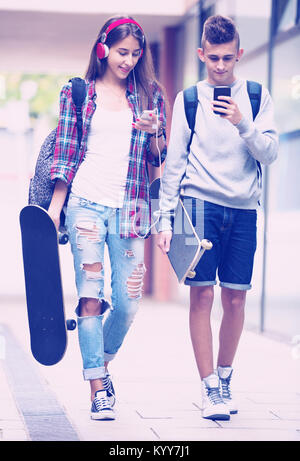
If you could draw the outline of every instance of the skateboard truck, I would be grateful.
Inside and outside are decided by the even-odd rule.
[[[212,242],[206,239],[202,239],[200,243],[201,243],[201,250],[202,254],[205,250],[209,250],[213,247]],[[190,270],[188,273],[187,277],[190,278],[194,278],[196,274],[196,271],[194,270]]]

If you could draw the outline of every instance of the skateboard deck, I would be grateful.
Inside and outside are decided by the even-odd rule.
[[[212,248],[212,243],[205,239],[201,240],[195,230],[190,217],[180,197],[178,203],[175,213],[173,225],[173,233],[168,254],[167,252],[168,257],[178,279],[179,283],[183,283],[187,277],[192,279],[195,275],[195,268],[205,251]],[[159,201],[160,179],[159,177],[150,184],[150,195],[153,220],[156,221],[155,214],[159,209]]]
[[[58,235],[54,223],[47,212],[41,207],[34,205],[27,205],[20,211],[20,221],[22,241],[23,263],[24,269],[27,309],[30,336],[31,350],[34,357],[38,362],[44,365],[52,365],[60,361],[64,355],[67,345],[67,335],[66,328],[75,329],[76,321],[69,321],[67,326],[65,319],[58,244]]]

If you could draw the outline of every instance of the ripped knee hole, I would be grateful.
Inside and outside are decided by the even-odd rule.
[[[100,230],[96,223],[87,221],[86,222],[82,221],[83,222],[78,222],[75,227],[77,231],[77,236],[86,238],[89,242],[97,243],[101,241],[100,236]]]
[[[143,281],[144,274],[145,272],[145,268],[144,264],[139,264],[135,269],[129,278],[128,277],[127,283],[128,297],[132,299],[141,297],[142,293]]]
[[[90,263],[92,264],[87,263],[83,263],[82,266],[82,270],[85,271],[87,279],[92,280],[97,280],[103,278],[102,273],[103,267],[101,262],[97,262],[95,263]]]

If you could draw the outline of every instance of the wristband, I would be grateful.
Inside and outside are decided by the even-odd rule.
[[[157,135],[157,138],[159,138],[164,134],[163,129],[160,134]],[[151,134],[148,136],[152,137],[156,136],[156,132]]]

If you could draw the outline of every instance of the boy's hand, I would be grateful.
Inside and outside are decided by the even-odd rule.
[[[239,110],[238,106],[230,96],[219,96],[217,101],[212,101],[212,109],[224,113],[224,115],[219,116],[226,119],[234,125],[236,125],[241,121],[243,116]],[[222,101],[227,101],[225,102]]]
[[[161,250],[164,253],[162,254],[166,254],[169,250],[170,248],[170,244],[172,237],[172,232],[170,229],[169,231],[165,231],[159,232],[158,236],[157,237],[157,245]]]

